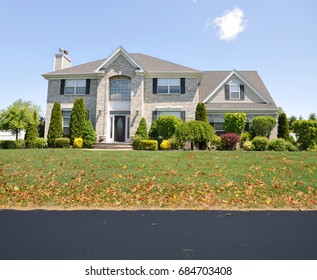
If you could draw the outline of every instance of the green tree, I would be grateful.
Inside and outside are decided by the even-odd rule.
[[[269,138],[271,133],[277,122],[275,118],[270,116],[257,116],[259,117],[254,117],[252,120],[252,128],[251,126],[252,133],[254,137],[259,136],[261,136]]]
[[[85,106],[85,104],[83,98],[80,98],[75,100],[72,110],[70,120],[70,134],[71,144],[73,144],[74,139],[77,138],[82,138],[84,128],[86,124],[87,118],[87,112]]]
[[[29,124],[26,130],[25,139],[25,144],[27,148],[33,148],[34,146],[35,139],[39,138],[38,137],[38,129],[39,119],[38,115],[36,111],[35,110],[33,114],[34,122],[30,123]]]
[[[310,113],[312,114],[309,114],[308,120],[311,120],[316,121],[317,119],[317,117],[315,113]]]
[[[206,143],[210,142],[213,138],[215,134],[213,129],[211,125],[204,121],[198,121],[194,120],[196,121],[191,121],[184,123],[181,125],[177,127],[176,132],[175,134],[178,141],[182,142],[186,141],[190,141],[192,144],[192,149],[194,144],[200,148],[198,149],[206,149],[207,147]]]
[[[175,116],[169,115],[163,115],[165,116],[160,116],[156,121],[156,128],[157,134],[163,138],[164,139],[168,139],[172,137],[175,133],[176,129],[178,126],[183,124],[183,121]]]
[[[34,124],[38,125],[38,120],[34,120],[34,111],[39,115],[40,107],[35,105],[30,101],[24,101],[20,99],[16,101],[5,110],[1,110],[0,115],[0,130],[10,131],[16,135],[16,140],[18,140],[18,135],[22,130],[26,130],[30,124],[34,123]]]
[[[282,138],[286,140],[290,139],[289,138],[289,127],[287,117],[285,113],[280,113],[278,117],[278,138]]]
[[[143,139],[148,139],[148,137],[147,126],[146,121],[144,117],[143,116],[139,124],[139,125],[135,134],[135,136],[138,136],[142,138]]]
[[[199,121],[203,121],[208,122],[208,118],[205,105],[204,103],[198,103],[196,107],[195,116],[195,120]]]
[[[313,149],[316,147],[317,143],[317,121],[311,120],[296,120],[298,121],[294,121],[292,126],[295,133],[296,133],[297,141],[300,145],[300,149],[303,150],[310,149],[308,148]]]
[[[62,113],[61,106],[59,102],[55,102],[52,109],[50,123],[47,138],[47,142],[49,147],[54,147],[55,145],[55,140],[56,138],[60,138],[63,136],[62,117]]]
[[[88,120],[86,123],[86,124],[83,131],[83,137],[82,135],[84,147],[91,148],[93,147],[95,143],[97,138],[96,133],[93,127],[91,120]]]
[[[226,113],[224,116],[224,121],[225,131],[230,133],[234,133],[241,134],[241,133],[245,126],[247,122],[247,117],[245,113],[241,112],[239,113]]]
[[[293,122],[297,120],[296,116],[293,115],[288,119],[289,129],[292,130],[292,126]]]

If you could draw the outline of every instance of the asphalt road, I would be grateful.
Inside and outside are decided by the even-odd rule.
[[[145,259],[179,260],[184,259],[216,259],[221,260],[236,259],[240,260],[303,259],[317,259],[317,211],[254,211],[248,212],[228,211],[41,211],[24,211],[2,210],[0,214],[0,259],[14,260],[18,259],[25,260],[29,259],[42,260],[66,260],[81,259],[88,260],[113,259],[117,260],[132,259],[140,260]]]

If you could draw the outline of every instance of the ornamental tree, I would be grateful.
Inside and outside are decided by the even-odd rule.
[[[195,116],[195,120],[199,121],[203,121],[208,122],[208,117],[206,112],[206,108],[204,103],[198,103],[196,107]]]
[[[55,145],[55,139],[57,138],[61,138],[63,135],[62,116],[62,113],[61,106],[59,102],[55,102],[52,109],[50,123],[47,138],[47,142],[49,147],[54,147]]]
[[[278,138],[282,138],[286,140],[290,139],[289,138],[289,129],[288,120],[285,113],[280,113],[278,117]]]
[[[253,136],[261,136],[269,138],[272,131],[276,124],[277,123],[275,118],[270,116],[257,116],[259,117],[254,117],[252,120],[252,126],[251,128]]]
[[[226,113],[224,116],[224,121],[225,131],[229,133],[232,133],[241,134],[241,133],[245,126],[247,122],[247,118],[245,113],[241,112],[239,113]]]
[[[142,138],[143,139],[148,139],[148,137],[147,126],[146,121],[144,117],[143,116],[139,124],[139,125],[135,134],[135,136],[138,136]]]
[[[82,138],[84,128],[86,124],[87,118],[87,112],[85,106],[85,104],[83,98],[80,98],[75,100],[72,110],[70,120],[70,134],[71,144],[72,144],[75,138]]]
[[[93,147],[96,141],[97,137],[96,133],[93,127],[91,120],[88,120],[86,123],[86,124],[84,128],[83,133],[82,139],[83,137],[83,143],[84,147],[91,148]]]
[[[18,140],[18,135],[22,130],[26,130],[30,124],[38,125],[38,119],[34,119],[34,111],[39,116],[40,107],[34,104],[30,101],[24,101],[20,99],[16,101],[6,109],[0,112],[0,130],[10,131],[16,135],[16,140]]]

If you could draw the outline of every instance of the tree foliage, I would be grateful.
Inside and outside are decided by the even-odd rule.
[[[36,111],[33,112],[33,118],[34,120],[31,124],[30,122],[26,130],[25,139],[25,144],[27,148],[33,148],[35,140],[38,138],[38,124],[39,119],[38,115]]]
[[[289,138],[289,128],[288,121],[287,117],[285,113],[280,113],[278,117],[278,138],[282,138],[286,140],[290,139]]]
[[[210,142],[213,138],[215,134],[213,129],[211,125],[204,121],[198,121],[194,120],[196,121],[191,121],[187,122],[182,125],[177,127],[176,133],[176,137],[179,141],[183,142],[185,141],[189,141],[199,146],[200,149],[206,149],[206,143]]]
[[[83,131],[83,143],[84,147],[91,148],[93,147],[96,141],[97,137],[96,133],[93,127],[91,120],[88,120],[86,123],[86,124]]]
[[[18,140],[18,135],[22,130],[26,130],[31,124],[38,125],[38,119],[34,119],[34,111],[38,115],[40,110],[39,106],[35,105],[30,101],[24,101],[20,99],[16,101],[6,109],[0,112],[0,129],[7,131],[10,131],[16,135],[16,140]]]
[[[270,116],[261,116],[257,117],[254,117],[252,120],[252,132],[254,137],[257,136],[261,136],[269,138],[271,133],[277,122],[275,118]]]
[[[195,120],[198,121],[203,121],[208,122],[208,118],[205,105],[204,103],[198,103],[196,107],[195,116]]]
[[[49,147],[54,147],[55,145],[55,139],[60,138],[63,136],[62,117],[62,113],[61,106],[59,102],[55,102],[52,109],[50,123],[47,138],[47,142]]]
[[[143,116],[139,124],[139,125],[135,134],[135,136],[139,136],[143,139],[148,139],[148,137],[147,126],[146,121],[144,117]]]
[[[87,118],[87,112],[85,106],[85,104],[83,98],[80,98],[75,100],[72,110],[71,114],[70,123],[70,134],[71,144],[72,144],[75,138],[82,138],[84,128],[86,124]]]
[[[160,116],[156,121],[156,131],[158,135],[164,139],[168,139],[172,137],[175,133],[177,127],[183,124],[183,121],[175,116],[169,115],[163,115],[165,116]]]
[[[296,133],[297,141],[300,145],[299,147],[301,150],[312,149],[316,148],[317,142],[317,121],[311,120],[296,120],[298,121],[294,121],[292,126],[295,133]]]
[[[241,112],[239,113],[226,113],[224,116],[224,121],[225,131],[229,133],[232,133],[241,134],[241,133],[245,126],[247,122],[247,117],[245,113]]]

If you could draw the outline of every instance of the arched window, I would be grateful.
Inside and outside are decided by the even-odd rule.
[[[229,84],[230,99],[240,99],[240,85],[239,81],[235,80],[231,80]]]
[[[123,76],[115,76],[110,79],[110,100],[113,101],[130,101],[131,99],[131,81],[129,77]]]

